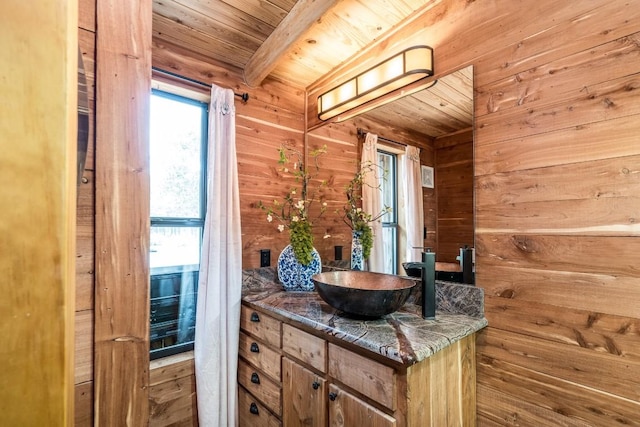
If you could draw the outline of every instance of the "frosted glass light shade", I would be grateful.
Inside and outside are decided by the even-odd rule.
[[[403,51],[384,61],[328,91],[318,97],[318,117],[322,120],[326,120],[381,96],[419,80],[433,75],[433,49],[428,46],[414,46]]]

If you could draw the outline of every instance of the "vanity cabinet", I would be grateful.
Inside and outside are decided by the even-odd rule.
[[[387,359],[319,331],[293,326],[287,318],[282,321],[257,311],[259,318],[265,318],[274,323],[255,326],[255,322],[243,323],[240,344],[240,360],[238,380],[241,385],[240,406],[240,426],[331,427],[384,427],[475,426],[476,399],[475,390],[475,334],[471,334],[457,341],[418,363],[404,364]],[[243,319],[251,318],[252,310],[243,305]],[[258,353],[250,351],[254,342],[260,346]],[[260,377],[259,387],[253,380],[255,373]]]
[[[287,427],[309,426],[314,427],[364,426],[379,427],[397,426],[393,417],[356,396],[357,394],[384,406],[391,412],[395,409],[396,401],[395,373],[394,369],[356,354],[292,326],[283,324],[283,425]]]
[[[242,305],[241,309],[238,372],[239,394],[239,426],[256,427],[277,427],[282,426],[281,420],[282,408],[281,355],[281,334],[282,322],[264,313]]]

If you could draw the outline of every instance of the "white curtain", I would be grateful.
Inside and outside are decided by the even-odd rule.
[[[378,174],[369,173],[365,174],[362,192],[362,207],[364,211],[374,216],[381,212],[382,208],[381,195],[381,191],[379,187]],[[373,234],[373,244],[368,262],[368,270],[374,272],[384,272],[384,251],[382,229],[382,221],[379,219],[371,223]],[[377,144],[377,134],[367,133],[363,147],[362,158],[362,164],[367,164],[378,165]]]
[[[420,149],[412,146],[407,146],[402,161],[403,164],[401,168],[402,178],[402,193],[404,197],[404,207],[400,225],[405,237],[404,251],[399,251],[400,255],[400,262],[421,261],[421,254],[424,243],[423,234],[424,227],[423,198],[421,180]]]
[[[239,195],[235,138],[235,112],[233,91],[212,85],[209,117],[209,137],[207,187],[207,204],[200,270],[196,320],[195,344],[194,345],[199,425],[205,427],[237,426],[238,422],[237,397],[237,369],[242,272],[242,254]]]

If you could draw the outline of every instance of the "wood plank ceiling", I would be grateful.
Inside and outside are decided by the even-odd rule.
[[[440,0],[195,0],[153,0],[153,36],[155,44],[179,46],[228,69],[234,69],[244,73],[246,83],[250,86],[257,86],[268,76],[301,88],[306,88],[340,64],[348,60],[418,10],[431,7]],[[438,97],[432,92],[418,93],[419,102],[405,102],[405,105],[457,105],[459,100],[441,98],[454,93],[456,97],[471,90],[471,86],[453,92],[440,90]],[[423,134],[438,136],[450,130],[452,122],[463,128],[457,119],[440,114],[438,119],[446,120],[446,125],[434,123],[425,128],[424,117],[419,124],[408,124],[408,117],[416,116],[405,112],[405,126],[418,126]],[[467,128],[471,120],[470,116],[464,123]],[[426,132],[429,128],[438,130]],[[427,95],[434,99],[424,99]]]

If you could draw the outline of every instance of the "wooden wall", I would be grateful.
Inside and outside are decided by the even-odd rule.
[[[379,57],[426,40],[435,50],[435,64],[439,76],[473,63],[475,75],[475,137],[476,281],[485,291],[485,306],[489,325],[478,338],[478,425],[593,426],[640,425],[640,335],[640,296],[638,258],[640,229],[637,224],[640,188],[640,2],[596,0],[581,2],[486,0],[469,2],[443,1],[370,51]],[[310,93],[308,110],[314,110],[314,93]]]
[[[249,88],[243,84],[242,73],[238,70],[220,68],[178,46],[153,42],[153,66],[182,76],[232,89],[237,93],[248,92],[250,97],[246,104],[236,99],[236,138],[242,222],[243,268],[254,268],[260,265],[260,249],[271,249],[271,265],[275,265],[279,253],[288,243],[288,234],[278,232],[275,225],[267,222],[265,213],[255,205],[261,200],[265,202],[281,197],[286,193],[291,182],[283,179],[277,164],[279,147],[286,143],[302,149],[304,142],[304,91],[276,81],[267,79],[259,88]],[[177,425],[197,425],[195,382],[192,359],[166,359],[151,362],[150,426]],[[331,225],[321,221],[316,233],[316,242],[324,242],[322,235]],[[328,246],[319,248],[323,257],[329,253]]]
[[[476,281],[486,291],[486,310],[490,325],[478,339],[478,425],[639,425],[640,399],[637,376],[640,371],[640,289],[636,255],[640,250],[637,221],[640,189],[640,57],[640,2],[594,0],[587,2],[480,0],[474,2],[443,0],[371,52],[377,56],[428,40],[435,49],[435,65],[440,76],[473,63],[476,94],[475,113]],[[152,65],[196,79],[251,93],[248,104],[236,103],[243,240],[243,267],[259,266],[259,249],[271,248],[273,266],[288,238],[270,230],[262,212],[255,208],[255,202],[279,196],[285,191],[275,165],[277,146],[286,141],[301,146],[304,141],[304,90],[271,80],[254,90],[243,86],[238,70],[223,70],[192,56],[179,47],[154,44]],[[329,152],[344,180],[348,174],[350,158],[358,150],[331,135],[354,132],[337,127],[321,129],[308,136],[311,147],[329,140]],[[324,259],[332,259],[334,244],[350,245],[345,229],[331,221],[320,223],[318,236],[327,229],[335,238],[315,241]],[[90,291],[77,307],[86,317],[76,323],[90,335],[85,325],[91,314]],[[170,380],[152,384],[151,401],[177,385]],[[76,395],[90,389],[91,374],[86,371],[80,379],[76,373]],[[162,417],[153,404],[151,422]],[[82,267],[87,281],[94,269]],[[89,267],[91,263],[86,257],[77,261]],[[85,291],[78,279],[78,295]],[[81,19],[80,43],[85,29]]]
[[[95,34],[96,30],[95,19],[95,0],[79,0],[78,27],[78,44],[82,55],[87,81],[87,90],[89,102],[89,145],[83,178],[78,190],[78,198],[76,228],[76,263],[75,340],[75,426],[93,426],[93,346],[94,286],[94,248],[95,184],[94,180],[95,172],[94,162],[95,144]]]
[[[436,253],[437,261],[455,263],[459,262],[456,258],[459,254],[459,249],[467,244],[470,248],[474,246],[473,181],[473,130],[467,130],[435,139],[435,187],[437,195],[437,238]]]

